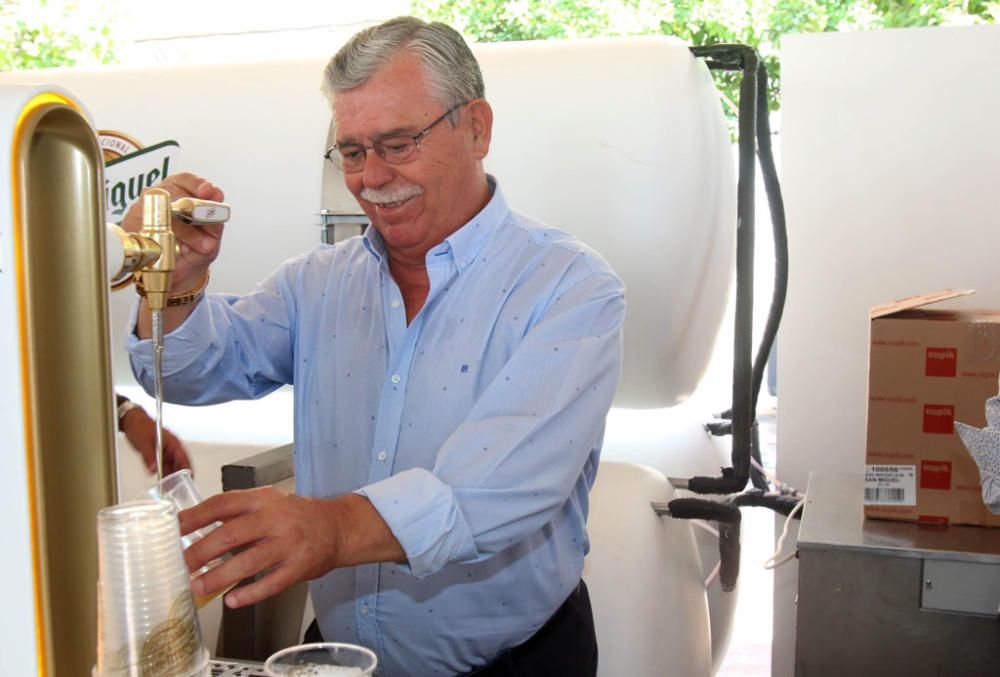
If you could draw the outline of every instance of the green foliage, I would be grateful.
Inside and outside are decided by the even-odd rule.
[[[49,2],[45,0],[16,0],[0,2],[0,70],[13,70],[110,63],[115,62],[115,45],[112,37],[113,25],[104,14],[104,9],[91,6],[86,10],[73,2]]]
[[[473,41],[482,42],[645,34],[662,34],[675,36],[694,45],[738,43],[752,46],[757,49],[769,72],[769,107],[773,110],[779,107],[780,67],[777,57],[782,37],[787,34],[982,23],[993,23],[1000,15],[1000,1],[974,0],[577,0],[413,0],[412,9],[415,15],[448,23]],[[738,100],[739,73],[712,71],[723,94],[732,103]]]

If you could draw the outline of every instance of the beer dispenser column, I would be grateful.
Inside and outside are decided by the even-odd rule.
[[[97,510],[116,502],[115,431],[108,319],[108,276],[106,267],[102,155],[86,110],[69,92],[51,86],[0,86],[0,191],[0,425],[4,439],[0,487],[4,551],[0,561],[6,607],[0,617],[0,674],[70,677],[90,674],[96,656],[96,582],[98,578],[95,520]]]

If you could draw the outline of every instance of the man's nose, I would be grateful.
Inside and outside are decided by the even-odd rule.
[[[390,166],[385,161],[374,149],[367,149],[365,166],[363,172],[363,179],[365,187],[376,187],[384,185],[391,181],[394,177],[394,173]]]

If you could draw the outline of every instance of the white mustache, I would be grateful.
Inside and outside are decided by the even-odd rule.
[[[419,195],[423,192],[419,186],[413,185],[405,185],[385,189],[363,188],[360,194],[361,198],[369,202],[382,205],[392,203],[401,202]]]

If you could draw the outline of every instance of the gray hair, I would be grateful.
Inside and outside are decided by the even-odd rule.
[[[364,29],[353,36],[331,59],[324,71],[324,91],[332,102],[337,93],[351,90],[362,85],[401,51],[407,50],[417,55],[425,69],[432,98],[447,108],[484,96],[485,90],[482,75],[477,61],[462,36],[452,28],[440,22],[428,22],[404,15]]]

